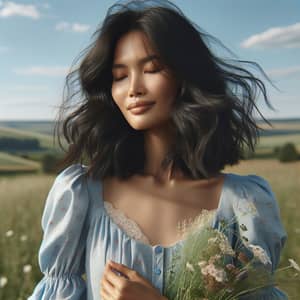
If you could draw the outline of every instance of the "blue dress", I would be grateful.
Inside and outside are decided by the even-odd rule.
[[[28,300],[52,300],[56,299],[81,300],[101,300],[100,291],[100,283],[107,260],[111,259],[133,269],[146,278],[163,294],[167,267],[176,249],[181,246],[184,239],[168,247],[147,244],[132,238],[114,222],[103,205],[103,198],[101,182],[83,176],[87,170],[87,166],[80,164],[73,164],[59,173],[54,182],[47,196],[41,223],[43,231],[43,238],[39,251],[39,265],[44,277],[37,284]],[[266,180],[256,175],[239,175],[232,173],[225,173],[225,178],[218,207],[215,214],[213,225],[215,229],[223,218],[230,220],[235,216],[240,224],[245,224],[248,230],[243,233],[251,244],[258,245],[262,247],[271,259],[273,272],[276,268],[280,257],[280,252],[286,241],[286,233],[281,223],[279,210],[275,196]],[[274,287],[265,288],[255,300],[288,299],[285,293]],[[233,243],[235,235],[229,236],[229,240]],[[251,299],[244,296],[239,299]],[[81,278],[85,272],[86,279]],[[251,209],[252,214],[247,213]]]

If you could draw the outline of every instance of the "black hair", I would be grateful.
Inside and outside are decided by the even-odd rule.
[[[244,66],[254,66],[271,82],[260,66],[256,62],[222,58],[213,53],[211,42],[216,43],[232,53],[219,40],[205,32],[187,18],[177,6],[168,1],[145,1],[118,2],[109,8],[103,22],[93,35],[93,42],[83,51],[75,62],[76,67],[67,75],[63,101],[56,126],[56,131],[59,143],[66,153],[60,165],[66,165],[77,162],[88,164],[88,174],[97,180],[109,176],[125,178],[137,173],[143,174],[145,160],[144,147],[144,133],[129,126],[111,95],[113,54],[117,41],[126,33],[133,30],[138,30],[145,33],[153,48],[159,53],[163,63],[171,70],[180,83],[180,90],[175,101],[171,119],[176,134],[174,147],[171,148],[162,163],[163,169],[171,163],[191,178],[196,179],[212,177],[227,165],[234,165],[244,158],[245,148],[254,151],[259,135],[259,129],[253,114],[254,107],[268,124],[270,124],[263,116],[256,106],[255,102],[259,94],[263,95],[264,100],[271,109],[273,108],[268,99],[265,84]],[[65,151],[61,142],[62,134],[70,147]],[[64,117],[66,109],[76,108]]]

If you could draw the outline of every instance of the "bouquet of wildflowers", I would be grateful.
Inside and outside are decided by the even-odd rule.
[[[171,264],[167,273],[164,295],[169,299],[176,300],[236,300],[240,296],[258,291],[262,288],[275,285],[274,275],[270,272],[271,261],[264,249],[257,245],[250,244],[245,237],[237,241],[235,249],[233,249],[228,240],[226,235],[226,231],[230,224],[222,221],[219,229],[211,228],[213,213],[209,211],[205,211],[194,221],[189,224],[185,222],[181,229],[185,242],[181,249],[173,256]],[[290,259],[291,266],[276,270],[277,272],[291,268],[296,269],[299,273],[300,269],[294,260]],[[241,231],[247,231],[246,225],[240,224]]]

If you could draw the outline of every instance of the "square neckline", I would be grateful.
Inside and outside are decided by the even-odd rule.
[[[177,247],[185,241],[187,239],[183,239],[179,240],[172,244],[167,246],[163,246],[162,244],[157,244],[153,245],[144,243],[134,238],[133,238],[116,223],[109,214],[105,207],[104,202],[104,197],[102,181],[93,181],[96,185],[96,190],[97,192],[95,196],[95,200],[99,202],[99,197],[102,205],[102,216],[105,216],[120,234],[124,237],[137,245],[142,245],[140,246],[145,247],[153,251],[155,248],[160,247],[165,250],[169,250],[173,249]],[[227,187],[230,175],[230,173],[221,173],[224,174],[224,180],[222,186],[220,195],[217,208],[216,209],[208,210],[209,212],[213,212],[215,219],[219,212],[223,203],[224,199],[225,191]],[[194,220],[199,216],[200,216],[203,210],[193,219]],[[136,222],[137,226],[139,226]]]

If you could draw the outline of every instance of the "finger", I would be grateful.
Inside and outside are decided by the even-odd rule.
[[[127,275],[113,267],[110,266],[111,270],[117,275],[127,279],[128,281],[129,279],[129,277]]]
[[[148,280],[142,276],[136,271],[133,269],[127,267],[126,265],[120,264],[110,260],[109,263],[112,266],[119,271],[121,271],[129,280],[139,282],[149,287],[152,287],[152,283]]]
[[[105,266],[102,277],[100,283],[101,286],[103,280],[104,280],[106,276],[109,271],[109,267],[110,269],[108,262]]]
[[[129,278],[127,279],[132,279],[133,276],[138,275],[136,271],[130,268],[125,265],[120,263],[116,263],[116,262],[110,260],[109,262],[110,266],[111,266],[121,272],[126,276]]]
[[[103,276],[103,277],[108,274],[111,270],[111,264],[110,266],[109,262],[107,262],[104,269]]]
[[[111,297],[115,296],[115,289],[114,287],[108,280],[104,279],[101,284],[101,290],[102,290],[108,295]]]
[[[107,275],[104,275],[102,280],[101,283],[101,287],[102,287],[109,291],[113,290],[116,287],[107,279]]]
[[[112,300],[114,299],[112,295],[110,295],[110,293],[106,290],[102,288],[101,290],[100,288],[100,295],[102,300]]]
[[[120,276],[115,273],[109,268],[108,271],[105,276],[106,276],[106,279],[113,285],[115,289],[120,290],[120,289],[124,284],[125,279],[127,281],[125,278]]]

